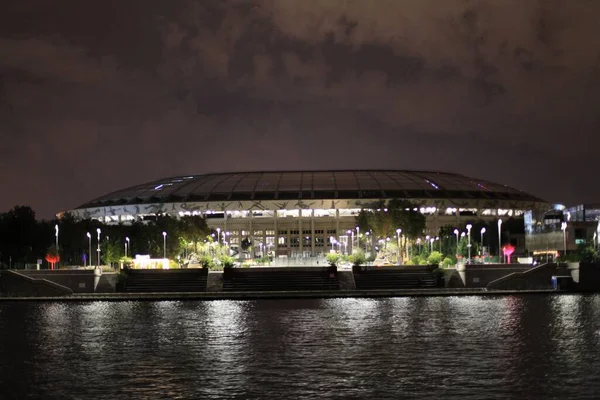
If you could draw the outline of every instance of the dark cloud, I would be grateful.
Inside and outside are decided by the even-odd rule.
[[[597,146],[600,41],[597,36],[598,1],[564,1],[366,0],[265,0],[189,1],[129,0],[90,1],[6,0],[0,6],[0,179],[4,187],[0,210],[18,203],[32,205],[45,217],[120,187],[173,174],[249,169],[380,168],[434,169],[454,171],[513,185],[554,201],[597,201],[600,191],[587,184],[595,176],[588,164]]]

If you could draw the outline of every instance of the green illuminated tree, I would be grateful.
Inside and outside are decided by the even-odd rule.
[[[418,210],[419,206],[407,200],[393,199],[392,200],[375,202],[365,206],[356,217],[356,222],[362,232],[372,231],[375,238],[395,237],[397,229],[402,229],[402,235],[413,240],[422,235],[425,229],[425,216]]]

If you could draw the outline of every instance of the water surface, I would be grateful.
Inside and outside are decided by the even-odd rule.
[[[423,298],[290,300],[54,303],[0,302],[0,398],[81,399],[155,398],[225,399],[292,398],[357,399],[440,398],[480,399],[488,398],[595,399],[600,391],[600,295],[529,295],[502,297],[445,297]]]

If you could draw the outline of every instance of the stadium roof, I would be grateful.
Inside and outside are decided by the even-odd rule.
[[[132,204],[205,201],[300,199],[370,199],[393,198],[421,199],[426,198],[511,200],[543,202],[543,200],[524,192],[504,185],[451,173],[424,171],[386,170],[343,170],[335,171],[240,172],[216,173],[171,177],[119,190],[102,196],[77,208]]]

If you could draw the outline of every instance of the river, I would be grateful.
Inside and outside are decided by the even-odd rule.
[[[178,399],[278,399],[282,398],[357,399],[441,398],[474,399],[502,398],[561,399],[595,399],[600,391],[600,295],[525,295],[500,297],[417,297],[413,298],[226,301],[98,302],[81,303],[63,302],[0,302],[0,399],[82,399],[161,398]]]

